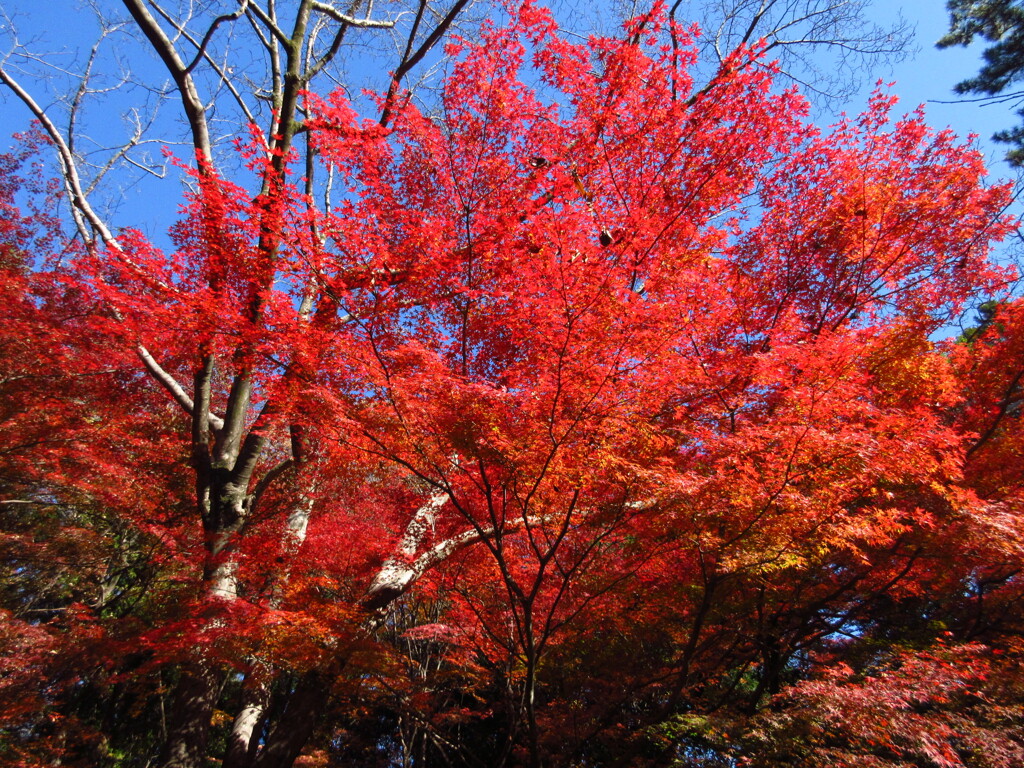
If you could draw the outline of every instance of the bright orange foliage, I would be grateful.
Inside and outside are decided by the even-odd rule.
[[[1019,763],[1020,497],[1021,307],[1010,302],[969,346],[928,340],[974,298],[999,291],[1009,274],[990,260],[989,245],[1009,232],[1006,186],[985,187],[981,157],[950,134],[931,132],[918,114],[892,119],[893,99],[879,92],[864,115],[823,131],[808,124],[799,94],[772,91],[771,68],[747,50],[731,56],[708,86],[695,89],[657,14],[632,23],[623,37],[568,43],[545,11],[528,2],[474,43],[460,42],[436,112],[392,106],[389,126],[362,118],[341,93],[307,97],[306,129],[335,181],[329,210],[301,192],[278,158],[243,144],[250,175],[232,181],[200,162],[169,253],[129,230],[93,249],[68,243],[35,271],[5,260],[2,392],[12,406],[0,428],[12,447],[2,455],[5,635],[42,691],[10,678],[18,693],[0,714],[0,751],[122,765],[162,748],[163,766],[200,766],[210,754],[228,765],[365,764],[417,724],[417,765],[448,759],[485,765],[1015,765]],[[91,571],[56,570],[66,591],[40,607],[20,584],[38,552],[93,562]],[[27,531],[11,510],[22,500],[34,510]],[[65,550],[30,537],[48,525]],[[98,713],[76,686],[86,686],[110,711]],[[1014,684],[986,683],[990,667]],[[80,744],[61,720],[74,716]]]

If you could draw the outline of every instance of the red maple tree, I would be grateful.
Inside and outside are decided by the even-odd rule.
[[[960,706],[994,647],[1016,655],[1019,483],[995,470],[1019,444],[1010,416],[1020,378],[1013,332],[964,350],[928,339],[975,296],[997,291],[1008,275],[989,260],[989,245],[1009,231],[1006,187],[985,188],[980,155],[916,115],[890,120],[894,99],[878,93],[865,114],[824,132],[810,125],[798,94],[772,91],[772,66],[740,50],[700,89],[686,75],[693,56],[663,42],[665,20],[658,11],[631,23],[622,37],[567,43],[545,11],[527,3],[476,42],[459,42],[435,113],[390,95],[386,121],[363,119],[341,93],[306,97],[307,132],[335,182],[328,207],[297,187],[287,135],[273,148],[241,142],[250,177],[229,180],[202,151],[187,172],[192,190],[166,253],[130,229],[114,235],[96,218],[97,240],[46,245],[49,261],[32,269],[14,189],[2,186],[4,257],[3,466],[5,640],[21,660],[0,719],[1,748],[21,762],[131,765],[159,751],[161,766],[287,766],[347,752],[351,764],[409,737],[399,760],[531,765],[572,764],[812,764],[903,765],[906,753],[936,765],[1011,765],[1021,746],[1001,717]],[[971,583],[1003,607],[969,624]],[[980,692],[1012,710],[1020,688]],[[985,762],[969,757],[984,742],[1000,745]],[[876,737],[885,720],[899,727],[889,740]],[[972,660],[957,670],[945,660],[957,652]]]

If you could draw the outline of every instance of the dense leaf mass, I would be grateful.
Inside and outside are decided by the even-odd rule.
[[[622,37],[568,42],[544,10],[527,3],[473,42],[458,41],[436,112],[393,103],[388,126],[361,117],[342,93],[306,96],[306,129],[333,181],[329,205],[306,197],[278,156],[243,141],[250,177],[225,179],[200,155],[166,253],[132,230],[91,245],[63,237],[41,203],[50,190],[32,180],[30,154],[0,157],[0,527],[0,762],[10,765],[171,766],[833,766],[1010,768],[1024,764],[1021,381],[1024,377],[1024,309],[1011,299],[991,306],[985,326],[959,342],[930,340],[975,297],[997,295],[1010,274],[990,260],[989,247],[1009,231],[1007,187],[985,187],[979,153],[913,114],[894,120],[894,98],[878,92],[864,114],[822,131],[808,124],[800,95],[772,88],[772,68],[753,50],[735,52],[710,82],[696,87],[687,74],[695,56],[657,13],[630,23]]]

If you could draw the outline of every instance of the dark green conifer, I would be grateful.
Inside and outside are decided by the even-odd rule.
[[[950,32],[936,44],[941,48],[957,45],[968,46],[978,37],[994,43],[983,52],[984,63],[977,75],[958,84],[954,90],[960,94],[977,94],[997,100],[1024,103],[1024,37],[1024,4],[1016,0],[948,0],[947,7],[950,14]],[[993,136],[995,140],[1012,145],[1006,159],[1014,166],[1024,166],[1024,124],[999,132]],[[1024,121],[1024,108],[1017,109],[1017,113]]]

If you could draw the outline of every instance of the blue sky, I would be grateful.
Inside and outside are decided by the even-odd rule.
[[[945,9],[945,0],[914,0],[910,2],[892,3],[874,0],[870,14],[882,27],[900,15],[916,26],[916,41],[919,51],[907,60],[891,68],[891,72],[879,71],[879,77],[896,82],[892,91],[900,97],[899,111],[906,112],[924,103],[929,124],[936,128],[950,127],[962,137],[972,133],[979,134],[979,145],[988,159],[992,176],[1009,178],[1015,175],[1002,159],[1007,147],[991,141],[990,136],[999,130],[1011,127],[1018,121],[1010,105],[972,102],[946,103],[960,98],[952,92],[957,83],[974,75],[979,69],[984,43],[977,43],[968,49],[957,47],[938,50],[934,44],[948,30],[948,14]],[[858,112],[861,104],[851,104],[848,111]]]
[[[993,132],[1012,125],[1015,119],[1009,106],[1000,104],[988,105],[974,103],[946,104],[934,102],[954,100],[953,85],[977,72],[982,44],[967,50],[956,48],[937,50],[933,44],[947,30],[948,18],[944,0],[914,0],[897,3],[873,0],[869,9],[869,16],[883,27],[901,15],[916,27],[917,54],[890,69],[882,67],[877,73],[878,77],[896,81],[895,92],[900,95],[902,106],[909,110],[920,103],[926,103],[930,123],[937,127],[950,126],[960,134],[978,132],[993,159],[1000,157],[1003,151],[988,140]],[[62,12],[46,13],[46,19],[37,25],[42,29],[46,46],[53,51],[67,43],[87,45],[88,41],[75,39],[90,32],[51,26],[49,20],[69,18]],[[40,22],[38,0],[0,0],[0,11],[24,14],[21,25],[30,20]],[[2,102],[4,109],[0,111],[0,128],[6,135],[20,127],[22,115],[18,106],[5,95]],[[74,5],[68,0],[50,0],[60,6]],[[848,108],[850,112],[858,112],[861,104],[853,103]]]
[[[916,26],[917,53],[896,66],[880,68],[868,81],[880,78],[895,81],[893,90],[901,99],[898,113],[907,112],[924,103],[929,123],[936,128],[951,127],[958,135],[979,134],[978,144],[988,159],[994,178],[1007,178],[1015,175],[1001,159],[1006,148],[989,140],[995,131],[1015,125],[1016,119],[1011,105],[970,102],[947,103],[957,98],[952,91],[953,85],[977,72],[983,43],[967,50],[959,48],[937,50],[933,44],[946,32],[948,21],[944,0],[915,0],[899,3],[874,0],[869,9],[869,16],[881,26],[887,26],[900,15]],[[48,13],[40,14],[38,0],[0,0],[0,11],[24,15],[20,22],[42,36],[37,42],[52,51],[81,44],[86,49],[94,33],[75,22],[76,27],[69,27],[66,22],[69,16],[57,9],[76,4],[74,0],[50,0]],[[0,95],[0,145],[7,143],[3,139],[27,124],[28,116],[20,104],[5,93]],[[856,115],[861,109],[871,88],[865,88],[861,98],[850,103],[846,111]],[[592,8],[587,0],[568,3],[581,13],[588,14]],[[138,189],[125,189],[121,201],[146,194]],[[136,59],[128,63],[133,67],[146,66],[145,62]],[[54,18],[66,21],[63,27],[53,25]],[[109,0],[114,8],[120,5]]]

